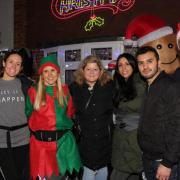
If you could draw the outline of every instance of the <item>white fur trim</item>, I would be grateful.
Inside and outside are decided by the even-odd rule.
[[[133,40],[129,39],[125,39],[123,43],[125,47],[126,46],[132,46],[133,44]]]
[[[177,44],[179,51],[180,49],[180,31],[178,31],[177,35],[176,39],[177,37]]]
[[[137,41],[133,41],[133,43],[132,47],[137,47],[138,46]]]
[[[173,29],[171,27],[167,26],[166,26],[162,28],[160,28],[138,39],[138,46],[141,46],[147,43],[155,40],[167,35],[172,34],[173,34]]]

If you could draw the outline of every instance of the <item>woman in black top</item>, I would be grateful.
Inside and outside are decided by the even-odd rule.
[[[75,74],[75,82],[72,83],[70,87],[76,111],[76,120],[79,124],[81,129],[81,137],[79,145],[80,153],[84,167],[83,180],[91,180],[89,179],[98,180],[106,180],[108,172],[107,169],[107,165],[110,161],[111,157],[111,128],[113,123],[112,118],[113,107],[112,100],[113,85],[112,82],[111,77],[104,69],[99,59],[95,56],[92,55],[85,58],[79,68]]]

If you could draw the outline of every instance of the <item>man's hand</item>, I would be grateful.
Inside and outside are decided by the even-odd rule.
[[[171,172],[171,168],[168,168],[166,167],[161,164],[160,164],[157,170],[156,177],[158,180],[168,180],[170,176]]]

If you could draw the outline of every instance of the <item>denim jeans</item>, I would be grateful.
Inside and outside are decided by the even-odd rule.
[[[107,180],[108,172],[108,171],[107,167],[104,167],[100,169],[96,170],[95,171],[84,166],[84,170],[82,180]]]
[[[156,180],[156,175],[157,169],[161,161],[157,160],[150,160],[144,157],[143,158],[143,164],[145,175],[147,179],[148,180]],[[171,174],[169,180],[177,180],[177,165],[175,165],[172,167]]]

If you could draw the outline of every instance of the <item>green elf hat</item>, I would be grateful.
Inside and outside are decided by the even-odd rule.
[[[43,70],[46,66],[50,66],[56,69],[59,74],[60,72],[60,67],[57,60],[56,55],[50,55],[45,57],[44,57],[40,60],[38,70],[38,74],[41,74]]]

